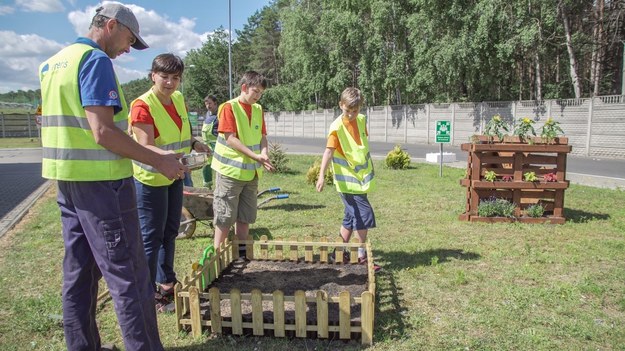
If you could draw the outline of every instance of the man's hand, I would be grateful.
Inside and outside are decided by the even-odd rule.
[[[162,174],[166,177],[171,180],[179,179],[183,179],[185,175],[185,172],[188,172],[188,167],[184,165],[180,162],[180,158],[185,154],[179,153],[168,152],[160,155],[158,162],[154,164],[154,167]]]

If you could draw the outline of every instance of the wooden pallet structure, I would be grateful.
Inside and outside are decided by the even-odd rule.
[[[303,241],[269,240],[263,235],[259,240],[237,241],[226,241],[215,254],[209,255],[202,265],[194,264],[190,274],[175,286],[175,309],[178,331],[189,330],[195,338],[201,335],[204,327],[212,333],[220,334],[230,332],[235,335],[251,334],[257,336],[268,335],[276,337],[293,337],[304,338],[314,335],[318,338],[337,337],[341,339],[351,339],[359,336],[362,345],[372,345],[373,339],[375,292],[375,278],[372,260],[369,260],[367,270],[367,289],[359,296],[350,296],[349,291],[342,291],[336,296],[328,296],[327,292],[319,290],[314,297],[307,297],[304,290],[296,290],[293,296],[287,296],[279,289],[271,293],[262,293],[260,287],[248,293],[241,293],[237,288],[225,293],[214,287],[210,289],[210,284],[221,276],[223,271],[237,260],[239,243],[246,245],[246,257],[251,260],[291,261],[306,264],[334,264],[329,261],[329,254],[335,249],[348,251],[350,256],[350,264],[358,264],[358,248],[365,248],[368,257],[373,257],[370,243],[345,243],[341,241],[331,242],[327,237],[315,242],[311,237],[306,237]],[[252,305],[251,322],[242,320],[241,302]],[[338,325],[330,325],[328,318],[329,308],[338,308],[339,314]],[[272,305],[273,317],[269,323],[263,318],[263,308],[268,304]],[[294,320],[285,320],[285,307],[287,303],[294,305]],[[317,321],[307,321],[307,308],[312,305],[316,306]],[[229,316],[223,316],[219,305],[227,299],[231,307]],[[351,319],[351,313],[354,305],[360,308],[360,319]],[[208,301],[210,311],[202,316],[200,304]]]
[[[531,139],[531,143],[522,143],[517,139],[510,142],[483,142],[461,144],[461,149],[468,152],[467,174],[466,178],[460,180],[460,184],[466,188],[466,212],[460,215],[458,219],[476,222],[509,222],[514,221],[526,223],[545,223],[562,224],[566,221],[563,213],[564,203],[564,192],[569,186],[569,182],[566,178],[566,168],[567,156],[573,148],[568,144],[568,138],[561,137],[547,142],[540,137]],[[478,208],[480,201],[494,197],[507,199],[516,205],[514,218],[496,217],[482,217],[478,215]],[[534,218],[526,215],[525,210],[528,206],[537,203],[543,206],[545,213],[544,217]],[[524,181],[524,174],[531,171],[536,173],[538,181]],[[489,171],[496,172],[497,180],[491,182],[484,180],[484,175]],[[543,180],[544,176],[549,173],[555,174],[557,180],[548,182]],[[502,180],[507,177],[509,181]]]

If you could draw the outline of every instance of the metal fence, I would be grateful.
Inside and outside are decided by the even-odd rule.
[[[435,144],[436,120],[448,120],[452,122],[451,143],[456,146],[469,141],[472,135],[482,133],[485,125],[495,114],[499,114],[507,123],[512,123],[520,118],[529,117],[536,121],[535,126],[538,135],[546,119],[551,117],[560,124],[573,148],[572,154],[593,157],[604,157],[625,159],[625,95],[593,97],[592,98],[536,101],[521,101],[406,105],[369,107],[362,111],[368,118],[369,140],[403,144]],[[342,112],[336,108],[322,110],[290,112],[267,112],[265,116],[268,135],[316,138],[325,138],[330,124]]]
[[[36,115],[32,114],[8,114],[0,113],[0,135],[2,138],[17,137],[29,137],[31,138],[40,136],[40,130],[37,123]]]

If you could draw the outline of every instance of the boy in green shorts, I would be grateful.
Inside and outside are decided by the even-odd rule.
[[[257,209],[257,202],[258,180],[262,175],[263,168],[269,171],[275,170],[268,157],[268,145],[262,107],[257,103],[267,85],[265,78],[260,74],[254,71],[247,71],[243,76],[240,82],[241,88],[240,96],[225,103],[219,108],[218,116],[219,120],[218,135],[211,165],[216,174],[213,204],[214,215],[213,222],[215,229],[214,243],[215,249],[219,250],[220,244],[224,242],[231,226],[235,224],[235,233],[239,240],[248,240],[249,224],[254,223],[256,219]],[[239,248],[240,257],[245,257],[244,247]]]
[[[373,163],[370,155],[366,124],[366,117],[359,112],[364,102],[360,90],[356,88],[347,88],[342,92],[339,104],[342,114],[334,120],[330,127],[325,151],[323,155],[316,188],[319,193],[324,189],[326,170],[331,160],[335,186],[345,206],[344,217],[340,230],[340,235],[345,243],[349,242],[354,231],[360,243],[366,242],[368,229],[376,227],[375,215],[366,194],[373,189],[375,185]],[[360,263],[367,264],[366,251],[360,247],[358,254]],[[380,266],[374,265],[375,272],[380,270]],[[349,261],[349,257],[343,257],[344,261]]]

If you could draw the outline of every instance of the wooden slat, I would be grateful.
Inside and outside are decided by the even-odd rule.
[[[308,245],[306,246],[305,247],[305,256],[304,258],[305,262],[312,262],[313,260],[313,246],[309,245]],[[312,237],[308,236],[306,236],[305,239],[306,242],[310,242],[312,241]]]
[[[189,280],[187,276],[186,275],[183,279],[182,283],[183,289],[187,291],[187,295],[186,298],[183,299],[183,315],[189,313],[189,299],[188,292]]]
[[[334,251],[335,257],[335,264],[343,264],[343,255],[344,253],[343,246],[337,246],[339,247],[335,247]],[[340,237],[339,237],[335,239],[335,242],[338,243],[343,244],[343,239]]]
[[[285,337],[285,313],[284,298],[284,294],[281,290],[276,290],[273,294],[273,308],[274,330],[274,336],[279,337]]]
[[[290,261],[298,262],[298,248],[299,246],[296,244],[294,244],[290,246]]]
[[[295,336],[303,338],[306,337],[306,297],[305,292],[301,290],[297,290],[295,293]]]
[[[350,322],[351,317],[350,294],[348,291],[342,291],[339,295],[339,339],[350,339],[351,329],[351,320]]]
[[[282,260],[284,259],[283,252],[283,246],[279,244],[276,243],[276,241],[274,241],[275,245],[275,259],[278,260]],[[276,238],[277,241],[280,242],[282,241],[282,238]]]
[[[252,313],[253,335],[260,336],[264,335],[263,320],[262,293],[259,289],[258,289],[252,289],[251,294]]]
[[[324,246],[321,246],[319,250],[320,252],[320,262],[325,263],[329,262],[328,261],[328,247]],[[325,237],[321,237],[320,240],[322,242],[327,242],[327,238]]]
[[[362,329],[361,334],[361,344],[366,345],[371,345],[373,341],[374,314],[374,295],[367,291],[366,291],[361,294],[362,301],[361,310],[361,325]]]
[[[318,337],[323,338],[328,338],[329,334],[328,329],[328,296],[326,291],[320,290],[316,293],[317,316],[317,333]]]
[[[237,335],[243,335],[242,319],[241,302],[241,293],[239,289],[233,288],[230,292],[231,316],[232,323],[231,329],[232,327],[232,334]]]
[[[183,298],[179,296],[178,295],[182,287],[182,283],[178,282],[174,285],[174,303],[176,316],[176,320],[179,321],[182,319],[183,315],[183,311],[184,307],[183,302]],[[182,331],[182,326],[183,325],[178,322],[177,324],[177,328],[178,332]]]
[[[260,239],[261,242],[260,247],[260,257],[265,260],[268,259],[268,245],[265,243],[268,241],[268,237],[266,235],[262,235]]]
[[[190,313],[192,334],[194,337],[198,337],[202,335],[201,318],[200,311],[199,292],[196,286],[189,286],[189,292],[190,298],[189,296]]]
[[[222,334],[221,314],[220,297],[220,293],[218,288],[212,287],[214,288],[209,289],[209,296],[210,312],[211,328],[213,333]],[[199,308],[199,300],[198,302],[198,310]]]
[[[353,264],[358,263],[358,248],[356,247],[350,247],[350,263]],[[355,239],[355,237],[353,241],[358,241]]]

